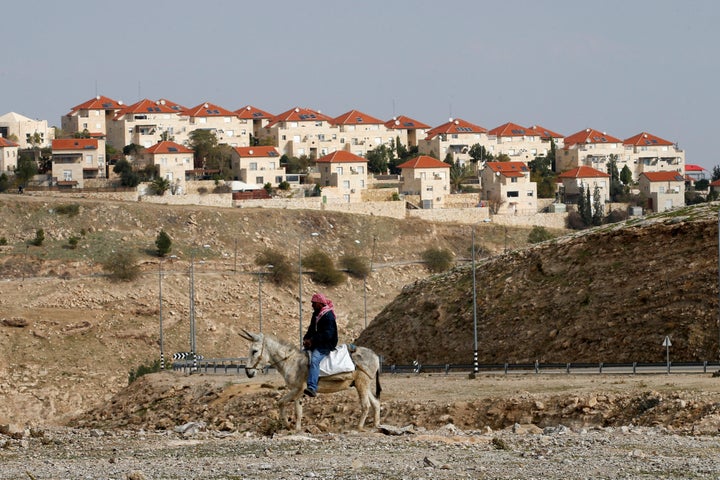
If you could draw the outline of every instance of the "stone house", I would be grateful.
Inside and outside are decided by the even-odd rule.
[[[420,208],[425,209],[442,208],[445,202],[445,197],[450,194],[450,165],[446,163],[429,156],[421,155],[398,165],[401,170],[401,179],[400,192],[406,195],[420,196]]]
[[[431,127],[428,125],[403,115],[400,115],[385,122],[385,127],[389,130],[393,132],[393,138],[398,139],[404,146],[409,147],[418,146],[420,139],[426,138],[427,134]]]
[[[17,167],[18,153],[18,144],[0,136],[0,174],[4,173],[8,175],[13,175]]]
[[[594,205],[596,192],[599,197],[598,201],[603,205],[610,199],[610,175],[606,173],[587,166],[580,166],[562,173],[557,177],[560,184],[560,197],[562,202],[568,204],[577,204],[581,189],[585,195],[589,188],[591,199],[591,205]]]
[[[320,184],[324,200],[333,199],[346,203],[362,202],[361,191],[367,189],[367,160],[346,150],[339,150],[317,159],[316,164],[320,178]]]
[[[426,138],[419,142],[419,152],[427,155],[433,153],[443,160],[450,153],[454,162],[458,162],[463,165],[470,161],[469,150],[473,145],[478,144],[485,147],[488,152],[494,154],[495,146],[495,141],[488,136],[488,130],[483,127],[473,124],[462,119],[450,119],[449,121],[428,131]]]
[[[674,171],[662,171],[660,172],[643,172],[640,176],[638,182],[641,194],[647,198],[646,209],[659,213],[677,207],[685,206],[685,180],[682,173]]]
[[[69,138],[67,139],[55,139],[52,143],[52,184],[62,187],[79,188],[84,188],[84,180],[90,179],[103,178],[107,177],[105,154],[105,139],[93,138]]]
[[[285,180],[285,169],[280,166],[280,156],[278,151],[274,146],[259,146],[241,147],[236,147],[232,149],[231,156],[231,167],[232,175],[235,180],[239,180],[247,184],[255,184],[261,187],[269,182],[272,186],[276,186]]]
[[[140,156],[140,161],[145,164],[156,165],[158,170],[158,175],[170,182],[170,188],[172,193],[182,193],[187,191],[186,184],[186,171],[193,169],[193,150],[175,142],[169,141],[162,141],[145,149]]]
[[[530,170],[525,162],[487,162],[480,173],[482,190],[481,199],[488,202],[492,212],[496,214],[520,214],[527,215],[537,213],[537,183],[530,181]]]

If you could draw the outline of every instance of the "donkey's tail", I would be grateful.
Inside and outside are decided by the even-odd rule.
[[[380,395],[382,390],[380,383],[380,371],[379,367],[376,371],[375,380],[376,378],[376,386],[375,397],[380,399]]]

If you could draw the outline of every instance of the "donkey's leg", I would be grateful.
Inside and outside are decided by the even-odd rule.
[[[299,392],[290,391],[278,400],[278,404],[279,408],[281,421],[282,421],[286,428],[291,429],[291,425],[289,420],[286,414],[286,407],[289,402],[294,401],[296,405],[295,411],[297,416],[297,405],[299,397]]]
[[[369,412],[370,402],[369,398],[372,394],[370,391],[368,384],[365,378],[363,378],[362,374],[358,374],[355,379],[355,386],[359,399],[361,407],[361,414],[358,426],[358,430],[362,431],[364,429],[364,425]]]
[[[303,409],[302,402],[300,398],[299,398],[295,400],[295,407],[296,421],[295,430],[300,432],[301,428]]]
[[[368,398],[372,406],[374,413],[374,425],[377,429],[380,425],[380,415],[381,411],[380,402],[378,398],[368,389]]]

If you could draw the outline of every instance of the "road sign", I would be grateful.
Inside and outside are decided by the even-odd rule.
[[[668,347],[672,346],[672,344],[669,336],[666,336],[661,346]]]

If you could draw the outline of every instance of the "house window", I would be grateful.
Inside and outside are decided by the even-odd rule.
[[[226,136],[229,137],[233,137],[234,135],[234,131],[232,130],[226,130],[225,133]]]
[[[658,191],[660,194],[664,194],[666,189],[665,188],[664,186],[660,186]]]
[[[534,192],[532,190],[528,190],[527,192],[527,196],[531,197],[534,196]]]
[[[317,135],[318,141],[325,141],[325,135],[323,134],[319,134]]]
[[[273,162],[269,162],[269,166],[268,168],[272,170],[276,169],[276,164],[273,160]]]
[[[343,195],[343,196],[345,203],[350,203],[350,195],[346,194]]]
[[[336,173],[339,175],[343,175],[343,167],[336,167]]]
[[[365,188],[365,180],[361,180],[360,182],[360,186],[361,188]]]
[[[91,155],[86,155],[85,158],[85,163],[88,165],[92,165],[93,156]]]
[[[293,142],[295,143],[299,143],[300,141],[300,137],[301,139],[300,135],[294,135],[293,138]]]
[[[345,180],[344,182],[343,180],[343,188],[348,189],[350,188],[350,182],[349,180]]]
[[[64,170],[63,173],[63,180],[66,181],[72,181],[72,171],[70,170]]]
[[[363,166],[358,166],[357,169],[357,173],[360,174],[364,174],[365,172],[365,167]]]
[[[519,197],[519,192],[517,191],[508,191],[506,195],[509,198],[515,198]]]
[[[283,134],[281,137],[282,140],[286,140],[286,135]]]
[[[258,170],[258,167],[257,162],[251,162],[249,165],[249,170],[253,171]]]

